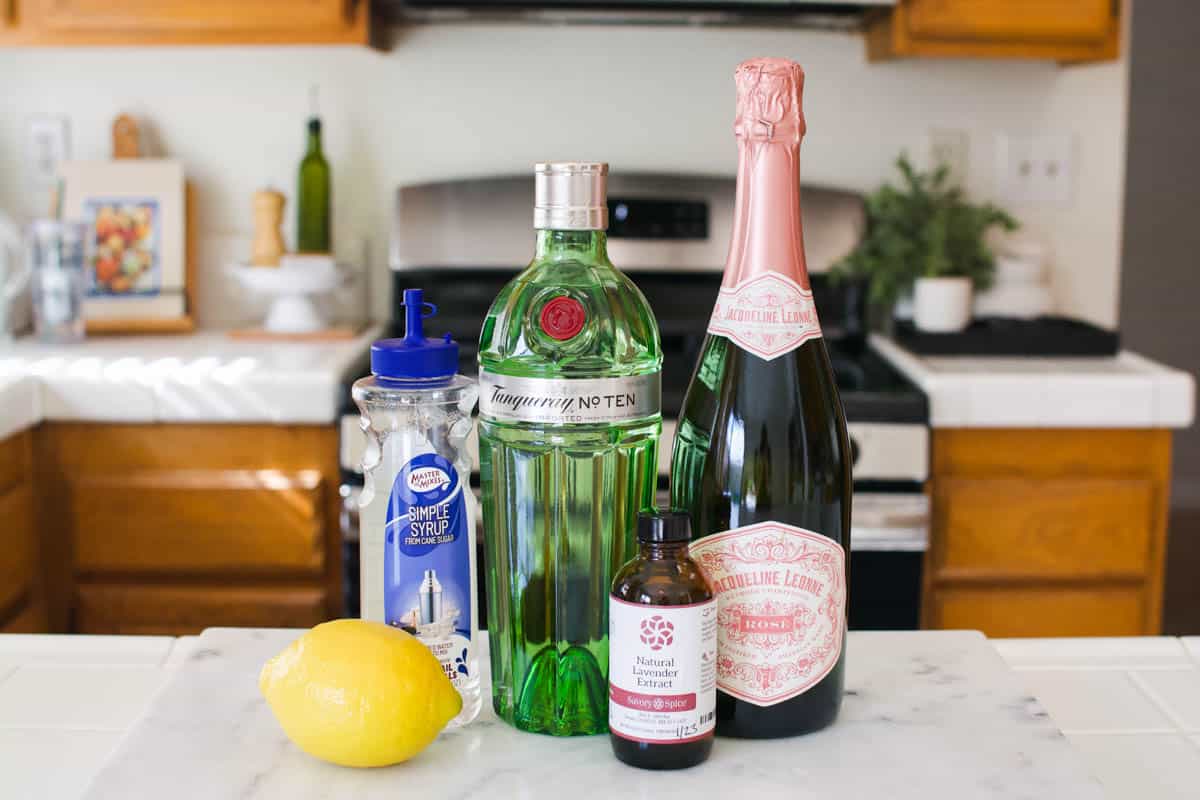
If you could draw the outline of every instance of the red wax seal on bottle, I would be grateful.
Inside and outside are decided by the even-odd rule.
[[[583,328],[586,320],[586,311],[578,300],[568,296],[558,296],[546,303],[541,310],[540,319],[541,328],[548,336],[561,341],[570,339],[577,335]]]

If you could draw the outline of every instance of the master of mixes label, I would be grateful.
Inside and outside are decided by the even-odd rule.
[[[449,678],[456,683],[470,676],[470,621],[469,516],[458,471],[448,460],[433,452],[414,456],[396,475],[389,500],[384,553],[384,597],[386,622],[414,633],[435,654]]]

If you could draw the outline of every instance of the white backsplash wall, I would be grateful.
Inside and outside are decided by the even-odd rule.
[[[1116,324],[1127,92],[1126,62],[1064,69],[1046,62],[912,61],[868,64],[858,35],[790,30],[465,25],[417,26],[401,30],[390,53],[358,48],[236,47],[0,50],[0,209],[28,214],[23,164],[27,118],[36,113],[68,114],[75,158],[108,157],[111,120],[120,111],[135,114],[150,131],[153,145],[182,160],[198,191],[199,318],[206,327],[248,323],[255,311],[221,273],[224,263],[247,254],[251,233],[250,194],[268,182],[289,194],[286,235],[291,242],[295,171],[303,152],[308,86],[319,84],[326,152],[334,173],[335,243],[341,260],[369,264],[372,315],[388,314],[386,247],[395,185],[429,179],[527,170],[542,159],[603,159],[620,169],[734,174],[732,69],[740,60],[757,55],[791,56],[806,68],[805,109],[808,125],[802,167],[804,181],[868,191],[893,176],[892,161],[902,148],[924,161],[929,128],[960,129],[969,136],[966,188],[976,199],[994,199],[994,136],[1000,132],[1073,134],[1077,143],[1076,184],[1071,208],[1011,208],[1050,247],[1055,295],[1061,310],[1107,325]]]

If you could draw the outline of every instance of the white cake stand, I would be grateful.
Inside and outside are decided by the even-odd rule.
[[[258,267],[243,263],[232,266],[229,271],[247,290],[271,298],[269,309],[262,328],[267,332],[292,334],[309,333],[326,329],[329,322],[321,313],[315,302],[318,297],[328,294],[343,284],[345,277],[339,266],[330,261],[327,265],[291,265],[276,267]]]

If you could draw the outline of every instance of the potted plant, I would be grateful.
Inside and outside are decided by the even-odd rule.
[[[960,188],[948,184],[949,170],[944,164],[928,172],[918,172],[904,154],[895,162],[903,180],[900,188],[886,183],[866,199],[867,231],[857,248],[834,267],[834,275],[868,279],[870,303],[892,309],[898,300],[912,293],[914,324],[920,331],[949,332],[963,329],[970,321],[973,288],[986,289],[993,283],[994,257],[984,238],[995,225],[1012,232],[1019,224],[1004,211],[990,204],[974,205],[966,201]]]

